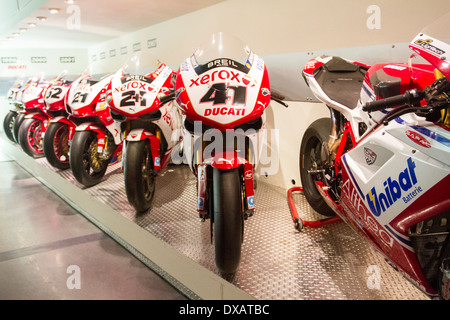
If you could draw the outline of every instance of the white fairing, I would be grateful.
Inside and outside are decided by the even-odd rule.
[[[102,79],[94,84],[90,84],[89,75],[83,75],[74,81],[71,86],[69,91],[67,100],[72,110],[76,113],[80,109],[91,104],[94,100],[94,99],[108,83],[111,79],[112,76],[108,76]]]
[[[211,68],[205,72],[198,75],[194,69],[193,60],[189,58],[185,60],[181,67],[181,75],[193,109],[199,117],[205,118],[224,125],[234,122],[252,113],[256,106],[258,108],[257,100],[264,72],[264,64],[263,59],[252,53],[250,55],[253,62],[248,73],[243,72],[233,67],[226,67],[226,65],[232,65],[235,61],[228,59],[218,59],[210,62]],[[223,102],[216,99],[217,91],[226,89],[226,98]],[[220,68],[214,68],[214,63],[220,64]]]
[[[166,66],[161,70],[154,71],[159,73],[154,81],[146,81],[147,77],[136,75],[123,75],[124,71],[123,69],[119,70],[114,76],[111,83],[113,100],[116,107],[120,109],[127,114],[132,115],[140,113],[151,107],[154,101],[161,90],[168,92],[170,88],[163,88],[164,83],[166,82],[167,78],[171,76],[172,70]],[[136,101],[137,98],[140,101]]]

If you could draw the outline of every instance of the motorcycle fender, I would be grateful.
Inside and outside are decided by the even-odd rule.
[[[92,123],[84,123],[76,127],[76,131],[93,131],[97,133],[97,145],[98,151],[99,153],[103,152],[103,150],[105,146],[105,138],[106,136],[104,130]]]
[[[246,164],[247,160],[234,151],[227,151],[225,152],[218,152],[211,160],[211,166],[218,169],[233,169],[238,167],[242,164]]]
[[[127,141],[139,141],[147,139],[151,140],[150,141],[151,150],[153,161],[154,169],[157,170],[161,169],[160,146],[161,142],[160,139],[147,130],[143,129],[134,129],[129,132],[125,139]]]
[[[25,117],[25,119],[37,119],[43,121],[45,121],[49,119],[45,116],[39,113],[30,113],[32,114],[27,114]]]
[[[75,124],[66,117],[62,116],[57,116],[59,117],[52,118],[50,121],[50,123],[63,123],[67,125],[69,129],[69,146],[71,143],[71,141],[75,132],[76,126]]]
[[[235,152],[225,152],[216,154],[210,161],[210,165],[215,168],[222,169],[233,169],[238,167],[242,165],[243,166],[245,190],[246,206],[247,209],[252,211],[255,209],[254,192],[254,187],[253,166],[252,164]],[[198,173],[197,177],[198,179],[198,185],[201,186],[201,177]],[[202,194],[204,195],[204,190],[199,190],[199,201]],[[206,177],[206,171],[205,174]]]
[[[66,117],[62,116],[57,116],[59,117],[52,118],[50,121],[50,123],[64,123],[68,125],[68,126],[72,126],[75,127],[75,124]]]

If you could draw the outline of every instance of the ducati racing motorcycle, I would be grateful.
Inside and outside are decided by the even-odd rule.
[[[73,79],[68,79],[65,72],[61,73],[48,89],[45,95],[44,102],[46,109],[46,111],[51,117],[43,138],[43,153],[49,163],[55,168],[63,170],[69,168],[69,139],[71,126],[66,123],[68,114],[65,105],[65,97],[69,89]]]
[[[106,89],[113,75],[93,74],[93,66],[91,64],[81,76],[74,81],[70,87],[65,100],[66,108],[69,114],[68,119],[60,119],[69,126],[69,138],[70,143],[69,154],[69,160],[70,168],[75,178],[78,182],[86,187],[90,187],[100,183],[106,172],[108,166],[116,163],[121,160],[122,146],[122,141],[119,129],[111,117],[109,108],[105,101],[105,97]]]
[[[254,188],[254,171],[260,157],[261,144],[263,140],[261,136],[265,130],[265,110],[271,101],[271,94],[267,69],[263,60],[244,45],[237,37],[224,33],[215,33],[207,43],[197,49],[194,54],[182,63],[178,72],[176,84],[176,100],[183,114],[183,151],[190,168],[197,179],[197,209],[201,219],[210,219],[211,227],[211,240],[214,241],[216,265],[220,274],[228,280],[233,278],[240,262],[242,245],[244,237],[244,220],[253,215],[255,209]]]
[[[19,112],[23,109],[23,105],[21,99],[23,90],[25,86],[23,79],[18,78],[15,82],[13,86],[8,90],[7,96],[7,100],[9,104],[10,110],[5,116],[3,123],[3,127],[5,134],[10,141],[15,142],[13,131],[14,125],[15,120]]]
[[[312,59],[304,66],[303,76],[314,95],[330,109],[330,119],[319,119],[310,125],[303,136],[300,153],[300,173],[304,195],[313,209],[326,216],[336,215],[356,230],[397,270],[416,286],[431,297],[450,298],[450,199],[449,195],[450,179],[450,66],[449,61],[450,45],[440,40],[430,28],[415,37],[409,46],[415,53],[408,63],[381,63],[370,66],[333,56],[323,56]]]
[[[180,141],[181,115],[174,102],[174,87],[175,73],[163,63],[159,63],[157,69],[146,73],[143,69],[139,54],[133,56],[112,78],[106,93],[106,99],[113,119],[120,125],[120,132],[124,140],[124,151],[123,164],[125,188],[128,201],[134,207],[138,213],[146,211],[150,208],[153,200],[157,175],[166,168],[170,161],[172,152]]]
[[[43,156],[43,142],[42,138],[47,127],[50,116],[45,108],[44,99],[47,90],[51,84],[51,82],[45,80],[43,76],[34,78],[24,91],[22,97],[22,101],[25,109],[16,117],[14,124],[14,133],[17,138],[17,140],[25,153],[34,158],[38,158]]]

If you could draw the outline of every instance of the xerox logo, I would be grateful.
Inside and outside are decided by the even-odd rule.
[[[380,216],[381,213],[386,211],[390,207],[398,200],[401,199],[406,203],[408,202],[418,195],[423,191],[421,187],[416,185],[418,181],[415,172],[416,165],[410,156],[407,161],[407,166],[404,170],[400,172],[397,178],[388,177],[383,183],[384,189],[381,193],[374,186],[366,196],[367,202],[372,213],[376,216]]]

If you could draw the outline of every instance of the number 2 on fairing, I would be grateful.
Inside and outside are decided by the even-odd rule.
[[[146,106],[146,100],[145,96],[146,92],[144,91],[135,92],[134,90],[130,90],[132,91],[127,91],[122,94],[122,99],[120,103],[121,108],[122,107],[130,106],[134,106],[137,104],[136,103],[140,102],[140,106]]]

